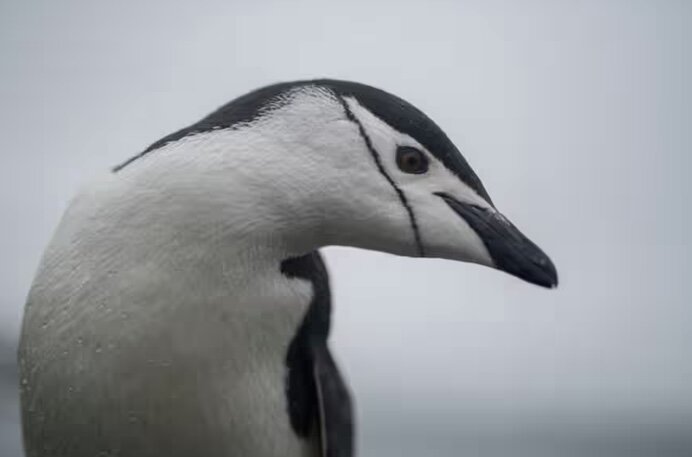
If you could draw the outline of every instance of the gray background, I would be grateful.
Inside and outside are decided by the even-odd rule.
[[[562,278],[559,290],[549,292],[481,267],[434,260],[414,260],[342,248],[327,250],[336,300],[334,348],[356,395],[361,456],[692,456],[692,336],[690,214],[692,35],[692,1],[366,2],[197,2],[15,1],[0,0],[0,366],[0,457],[20,456],[14,352],[23,302],[42,250],[75,188],[95,173],[139,151],[158,138],[193,121],[228,100],[264,83],[326,75],[367,82],[403,96],[433,117],[465,153],[500,208],[553,257]]]

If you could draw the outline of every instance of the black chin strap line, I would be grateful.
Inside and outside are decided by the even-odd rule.
[[[414,237],[417,253],[420,257],[424,257],[425,253],[420,234],[419,228],[415,214],[405,194],[402,189],[398,187],[394,180],[389,176],[384,167],[380,156],[374,147],[369,137],[362,124],[355,116],[344,98],[337,95],[337,97],[344,109],[347,119],[354,123],[358,128],[360,134],[367,148],[371,154],[379,172],[380,172],[395,191],[408,214]]]

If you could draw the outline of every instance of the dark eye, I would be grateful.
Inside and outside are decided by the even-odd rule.
[[[397,164],[400,169],[406,173],[413,174],[424,174],[428,169],[428,161],[425,155],[419,150],[415,148],[407,146],[401,146],[397,148],[396,158]]]

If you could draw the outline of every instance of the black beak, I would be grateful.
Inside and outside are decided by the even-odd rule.
[[[466,221],[482,240],[494,263],[497,268],[533,284],[549,288],[556,287],[558,283],[557,272],[552,262],[542,250],[520,232],[516,227],[497,211],[471,204],[462,203],[445,193],[435,193],[440,197],[460,216]]]

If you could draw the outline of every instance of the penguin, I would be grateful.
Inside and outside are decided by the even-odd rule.
[[[318,249],[328,246],[349,246],[411,257],[443,258],[487,266],[548,289],[558,285],[557,272],[549,257],[499,212],[476,174],[446,134],[424,113],[401,98],[368,85],[341,80],[321,79],[272,84],[241,96],[193,124],[159,140],[84,186],[70,203],[43,256],[25,306],[19,354],[23,435],[27,457],[165,456],[252,457],[351,457],[355,454],[352,396],[328,348],[331,304],[328,273]]]

